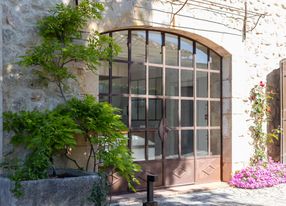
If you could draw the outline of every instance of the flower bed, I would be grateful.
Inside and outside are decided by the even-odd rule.
[[[282,183],[286,183],[286,165],[279,163],[278,163],[271,160],[268,162],[261,163],[263,162],[261,162],[254,166],[250,166],[243,169],[235,173],[229,183],[232,186],[240,188],[251,189],[255,189],[260,188],[269,187]]]

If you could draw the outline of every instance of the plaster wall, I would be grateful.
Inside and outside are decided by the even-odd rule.
[[[164,0],[158,1],[130,0],[109,0],[103,1],[106,9],[103,20],[99,22],[91,22],[88,29],[96,29],[102,32],[116,29],[137,27],[154,28],[178,33],[198,41],[213,49],[223,56],[223,97],[222,101],[223,107],[223,167],[225,180],[229,178],[230,173],[248,164],[249,158],[252,153],[249,129],[251,122],[249,114],[250,108],[250,103],[248,99],[251,88],[260,81],[266,81],[267,75],[279,67],[279,61],[286,56],[286,37],[285,33],[286,21],[286,3],[282,0],[265,1],[261,0],[248,0],[248,19],[246,19],[246,37],[243,41],[244,7],[244,0],[212,0],[213,4],[204,4],[196,5],[189,3],[173,18],[172,12],[176,12],[181,6],[171,5]],[[3,107],[0,106],[4,111],[12,110],[17,111],[24,109],[41,109],[52,108],[61,101],[57,89],[50,84],[46,87],[32,76],[30,68],[22,69],[16,63],[26,50],[38,42],[35,25],[38,19],[47,14],[48,9],[54,6],[59,0],[46,1],[42,0],[7,0],[1,2],[2,10],[2,27],[3,38],[2,55],[0,55],[3,59],[0,70],[3,66]],[[80,66],[75,65],[76,71],[79,77],[79,82],[69,82],[73,86],[67,93],[78,95],[86,93],[97,94],[97,77],[86,72]],[[3,138],[4,149],[1,153],[1,142],[0,145],[0,156],[7,153],[12,149],[9,145],[9,135]],[[229,5],[240,9],[224,9],[217,4]],[[64,0],[65,4],[70,1]],[[259,19],[259,14],[263,14]]]

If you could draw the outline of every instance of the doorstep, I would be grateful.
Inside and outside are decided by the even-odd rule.
[[[154,190],[154,199],[156,202],[156,198],[166,198],[176,196],[182,194],[192,193],[197,192],[202,192],[215,189],[229,187],[229,185],[225,182],[213,182],[215,183],[197,184],[193,185],[177,186],[161,189],[158,189]],[[120,195],[112,196],[111,206],[124,205],[138,205],[138,203],[141,203],[146,201],[146,191],[142,192],[140,192],[125,194]]]

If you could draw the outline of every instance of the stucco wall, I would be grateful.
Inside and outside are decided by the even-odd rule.
[[[95,28],[101,31],[106,31],[120,28],[135,27],[154,27],[177,32],[201,42],[224,56],[223,69],[223,120],[224,170],[233,171],[247,164],[252,151],[251,149],[249,127],[251,123],[249,115],[250,105],[248,98],[250,89],[261,80],[265,81],[268,74],[279,67],[279,61],[286,56],[286,37],[285,33],[286,21],[286,3],[282,0],[265,1],[261,0],[248,0],[248,17],[246,27],[246,40],[242,40],[242,33],[244,14],[244,0],[211,0],[214,2],[239,8],[241,10],[225,9],[214,4],[197,6],[188,3],[171,22],[172,16],[170,12],[176,12],[181,6],[171,5],[163,1],[127,0],[109,0],[104,2],[106,6],[105,17],[101,22],[91,23],[89,29]],[[3,65],[3,94],[4,98],[3,111],[39,108],[40,109],[51,108],[61,101],[56,88],[51,85],[45,87],[33,78],[29,69],[23,70],[15,63],[19,56],[23,55],[26,49],[37,43],[39,39],[36,34],[35,23],[42,16],[47,15],[47,10],[60,0],[47,1],[43,0],[4,0],[2,4],[3,10],[2,19],[3,45],[2,49]],[[95,87],[96,83],[90,75],[82,71],[78,72],[80,85],[71,87],[70,94],[80,95],[80,93],[97,93]],[[260,18],[251,12],[255,12],[266,15]],[[10,138],[6,137],[3,142],[6,146]],[[8,152],[10,148],[5,146],[4,153]]]

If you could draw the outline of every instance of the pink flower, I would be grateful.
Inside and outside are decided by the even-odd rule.
[[[262,87],[266,86],[264,85],[266,84],[262,81],[261,80],[259,85]]]
[[[260,162],[255,166],[251,167],[247,167],[241,170],[236,172],[230,181],[229,184],[235,187],[250,189],[254,189],[266,187],[270,187],[281,183],[285,183],[286,181],[286,167],[284,164],[276,162],[270,159],[269,162]]]

